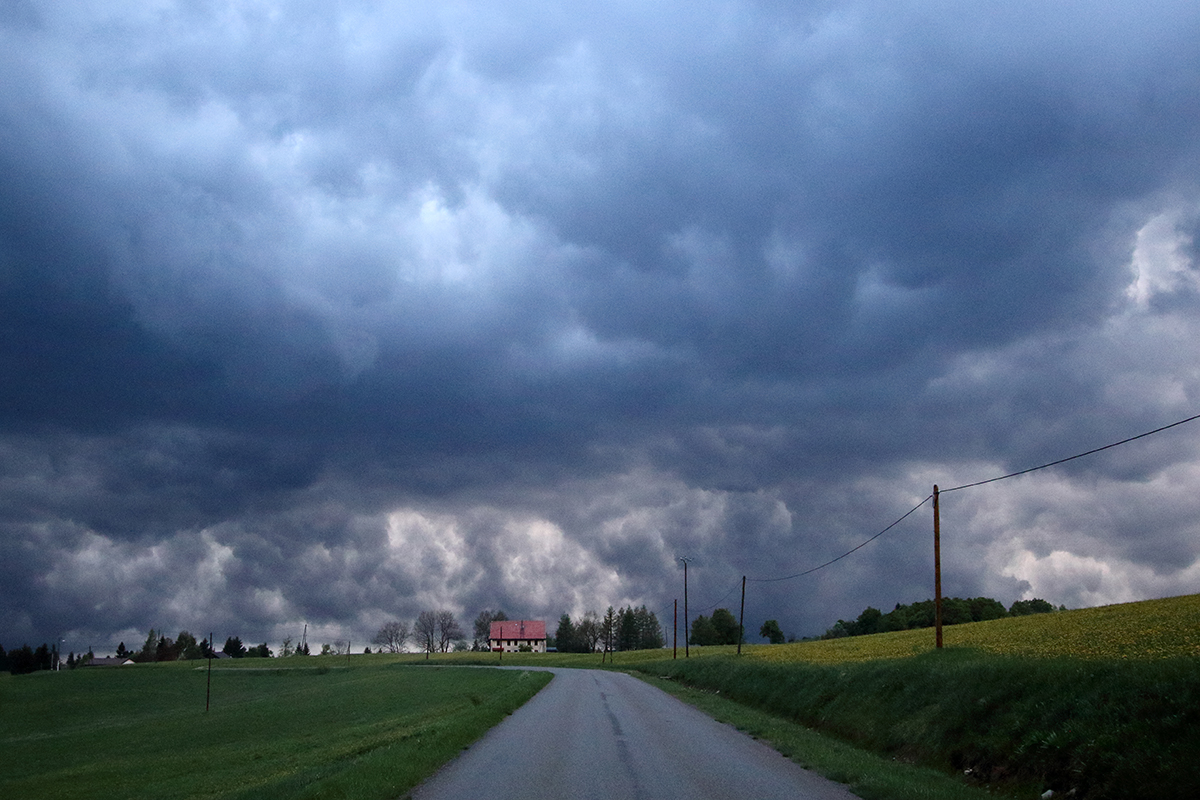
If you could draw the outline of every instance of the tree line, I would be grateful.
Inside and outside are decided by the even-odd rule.
[[[380,647],[379,652],[401,653],[405,651],[406,644],[411,639],[421,652],[428,654],[436,652],[448,652],[452,649],[465,649],[465,634],[453,613],[447,610],[421,611],[412,624],[398,620],[390,620],[381,627],[372,642]],[[475,625],[478,631],[478,620]]]
[[[693,645],[703,646],[718,645],[737,645],[743,630],[734,616],[727,608],[716,608],[710,618],[700,614],[692,623],[688,642]]]
[[[558,652],[598,652],[602,648],[608,651],[626,651],[661,648],[664,644],[664,635],[656,615],[644,606],[638,608],[626,607],[616,610],[610,605],[602,618],[594,611],[589,611],[575,624],[567,613],[562,615],[555,633],[547,645],[555,647]]]
[[[935,627],[935,605],[933,599],[906,605],[897,603],[891,612],[884,613],[877,609],[869,606],[853,621],[839,620],[819,638],[829,639],[911,629]],[[1019,600],[1007,608],[997,600],[985,597],[967,598],[942,598],[942,625],[950,625],[1057,611],[1053,605],[1043,599]]]
[[[120,642],[115,654],[119,658],[127,658],[139,663],[205,659],[215,657],[217,652],[214,648],[215,642],[210,642],[206,636],[199,641],[187,630],[183,630],[174,638],[169,637],[163,630],[150,629],[141,649],[136,651],[126,648],[124,641]],[[238,636],[232,636],[227,639],[220,651],[233,658],[252,657],[272,657],[274,653],[265,642],[259,645],[247,647]]]
[[[869,606],[853,621],[840,620],[819,638],[829,639],[919,628],[926,628],[935,626],[935,602],[931,599],[907,605],[897,603],[894,609],[886,614]],[[1017,600],[1008,608],[993,598],[977,597],[973,598],[943,598],[942,605],[943,625],[949,625],[1056,611],[1054,606],[1043,599]],[[729,609],[717,608],[711,618],[699,615],[692,624],[688,643],[701,646],[737,644],[742,633],[741,627]],[[777,621],[773,619],[764,621],[758,634],[773,644],[784,643],[785,636]]]
[[[198,641],[185,629],[173,638],[151,628],[140,650],[128,649],[124,642],[120,642],[115,652],[117,658],[132,660],[136,663],[203,659],[216,656],[216,652],[206,637]],[[85,666],[96,657],[91,649],[77,656],[72,650],[64,661],[54,646],[44,643],[35,649],[27,645],[7,652],[0,644],[0,672],[7,671],[15,675],[26,674],[42,670],[51,670],[64,666],[69,669]],[[274,653],[266,643],[248,647],[236,635],[227,639],[221,651],[234,658],[249,657],[273,657]],[[293,649],[290,645],[290,639],[286,639],[283,655],[308,654],[307,644]]]
[[[43,670],[52,670],[61,664],[61,655],[53,645],[43,643],[34,649],[27,644],[8,651],[0,644],[0,672],[9,672],[14,675],[27,674]],[[70,669],[83,665],[93,657],[90,651],[86,654],[82,654],[77,658],[72,651],[65,665]]]
[[[644,606],[617,609],[610,606],[603,617],[593,611],[587,612],[577,625],[564,613],[554,636],[548,636],[547,644],[563,652],[621,651],[660,648],[664,643],[664,635],[656,616]],[[371,642],[382,652],[401,653],[411,643],[426,654],[456,650],[489,650],[490,623],[510,619],[503,610],[484,609],[473,623],[473,639],[468,642],[464,631],[452,612],[445,610],[422,611],[412,623],[400,620],[389,620],[382,625]],[[190,632],[183,630],[173,638],[161,630],[151,629],[140,649],[130,649],[120,641],[115,655],[139,663],[213,658],[220,652],[233,658],[276,657],[266,642],[248,647],[239,636],[229,636],[219,651],[206,637],[198,641]],[[52,646],[44,644],[35,650],[27,646],[7,652],[0,645],[0,670],[19,674],[52,668],[62,659]],[[294,645],[289,636],[282,641],[278,657],[311,655],[307,640]],[[340,655],[349,653],[350,642],[338,640],[321,646],[319,655]],[[90,652],[77,657],[72,652],[65,663],[70,668],[84,665],[95,656]]]
[[[656,616],[643,605],[639,608],[625,607],[618,610],[610,606],[602,618],[596,611],[588,611],[576,624],[567,613],[561,616],[556,633],[547,636],[547,646],[562,652],[591,652],[658,648],[664,645],[663,631]],[[468,642],[465,632],[450,611],[423,611],[411,625],[403,620],[389,620],[382,625],[372,641],[383,652],[404,653],[410,643],[426,654],[456,650],[486,651],[490,649],[491,623],[510,619],[502,609],[485,609],[475,618],[472,628],[473,638]]]

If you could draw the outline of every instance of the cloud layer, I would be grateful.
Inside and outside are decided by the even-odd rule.
[[[7,0],[0,9],[0,266],[0,643],[58,638],[107,650],[151,627],[278,641],[309,625],[315,635],[366,641],[384,619],[444,606],[469,619],[486,606],[537,619],[643,601],[665,620],[682,589],[676,556],[693,557],[692,610],[721,602],[743,574],[764,579],[799,572],[846,552],[919,503],[936,483],[951,487],[1067,456],[1198,413],[1200,337],[1200,13],[1191,2],[875,3],[508,4],[502,12],[468,4],[95,3]],[[945,497],[947,592],[1081,605],[1200,591],[1196,430],[1187,426],[1049,471]],[[788,632],[807,635],[863,608],[925,599],[932,591],[927,509],[853,555],[804,579],[752,584],[747,628],[774,616]]]

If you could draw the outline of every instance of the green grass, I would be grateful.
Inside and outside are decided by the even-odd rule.
[[[700,689],[684,699],[735,700],[746,714],[764,714],[755,725],[784,752],[871,797],[942,796],[913,774],[891,787],[893,764],[920,764],[965,788],[966,781],[1024,797],[1035,797],[1048,788],[1074,792],[1077,798],[1200,798],[1200,773],[1191,765],[1200,749],[1200,595],[1178,597],[945,627],[946,650],[935,651],[932,629],[782,645],[746,645],[742,659],[733,657],[736,647],[691,648],[692,658],[672,660],[670,650],[616,653],[615,668],[668,677],[680,687]],[[816,763],[814,740],[796,726],[805,726],[861,750],[827,768]],[[599,655],[504,655],[504,663],[600,667]],[[452,654],[446,663],[496,663],[493,654]]]
[[[727,723],[752,736],[770,743],[775,749],[801,765],[837,782],[847,784],[854,793],[865,800],[984,800],[994,796],[942,771],[907,763],[853,746],[835,737],[823,734],[777,715],[731,700],[713,692],[695,689],[674,681],[643,675],[642,679],[700,709],[719,721]]]
[[[0,797],[79,798],[95,796],[185,798],[322,797],[393,798],[414,787],[550,681],[545,673],[405,667],[382,658],[366,658],[349,667],[334,661],[303,659],[302,665],[249,659],[213,670],[211,711],[204,713],[206,673],[192,662],[0,677]]]
[[[948,626],[944,628],[944,643],[951,648],[965,647],[1002,656],[1018,656],[1040,659],[1061,657],[1088,660],[1150,660],[1200,656],[1200,594]],[[742,650],[747,658],[782,663],[840,663],[909,658],[935,650],[935,633],[931,628],[838,639],[808,641],[782,645],[744,644]],[[502,663],[497,653],[455,653],[432,656],[432,663],[527,665],[601,667],[600,654],[504,654]],[[659,650],[614,653],[611,664],[618,668],[671,659],[671,648]],[[691,659],[734,654],[737,646],[702,647],[690,647]],[[424,661],[423,654],[400,657],[413,662]],[[680,645],[677,658],[684,659],[684,647]],[[747,630],[756,627],[748,621]]]
[[[948,626],[943,629],[946,647],[967,647],[999,655],[1052,658],[1147,660],[1200,656],[1200,594]],[[748,648],[748,655],[766,660],[788,662],[835,663],[909,657],[934,650],[935,636],[933,629],[919,629],[865,636]]]
[[[691,659],[671,660],[671,649],[622,653],[602,663],[600,655],[459,653],[435,656],[395,655],[225,661],[214,671],[212,711],[203,711],[205,673],[195,662],[11,676],[0,672],[0,797],[317,797],[394,798],[413,787],[531,696],[550,679],[545,673],[436,669],[438,665],[560,666],[635,670],[714,715],[772,743],[784,753],[872,800],[957,800],[980,796],[979,783],[1018,797],[1036,797],[1043,789],[1076,790],[1075,798],[1200,798],[1200,773],[1192,765],[1200,743],[1200,595],[947,627],[947,650],[934,653],[931,629],[779,646],[748,645],[739,659],[733,647],[691,648]]]
[[[898,761],[929,767],[983,785],[998,786],[1032,798],[1047,788],[1091,798],[1200,798],[1200,773],[1193,766],[1200,749],[1200,661],[1193,658],[1143,660],[1026,659],[953,648],[910,658],[836,664],[772,663],[737,657],[703,658],[643,665],[650,674],[719,693],[722,697],[829,734],[855,746]]]

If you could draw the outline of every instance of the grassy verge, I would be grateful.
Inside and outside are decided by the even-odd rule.
[[[721,694],[724,698],[798,722],[889,758],[970,777],[977,784],[1003,786],[1028,793],[1051,789],[1090,798],[1200,798],[1200,773],[1194,769],[1195,754],[1200,752],[1200,662],[1191,658],[1140,661],[1028,660],[962,649],[902,659],[832,665],[795,663],[779,664],[724,657],[659,662],[640,667],[648,673]]]
[[[686,686],[678,682],[643,674],[638,677],[698,708],[719,721],[730,724],[749,735],[767,742],[784,755],[808,769],[847,786],[863,800],[985,800],[995,796],[941,771],[908,763],[867,751],[778,716],[723,697],[719,694]]]
[[[550,680],[546,673],[410,668],[382,661],[350,667],[312,663],[283,669],[259,660],[257,669],[214,669],[212,710],[204,712],[206,674],[194,662],[109,669],[89,669],[0,679],[0,797],[81,798],[93,796],[187,798],[319,797],[393,798],[412,788],[533,695]]]

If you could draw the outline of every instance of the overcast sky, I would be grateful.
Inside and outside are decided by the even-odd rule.
[[[775,2],[443,3],[0,0],[0,644],[65,640],[64,651],[139,646],[149,628],[277,644],[284,637],[365,644],[384,621],[445,607],[468,623],[485,607],[536,620],[643,602],[669,627],[688,556],[691,612],[737,607],[740,576],[748,575],[747,629],[775,617],[788,634],[814,634],[870,605],[885,609],[933,596],[932,513],[928,504],[857,553],[806,577],[772,582],[843,554],[943,489],[1042,464],[1200,413],[1200,13],[1196,0]],[[1043,599],[1073,607],[1200,592],[1200,421],[1065,465],[942,497],[944,589],[947,595]]]

